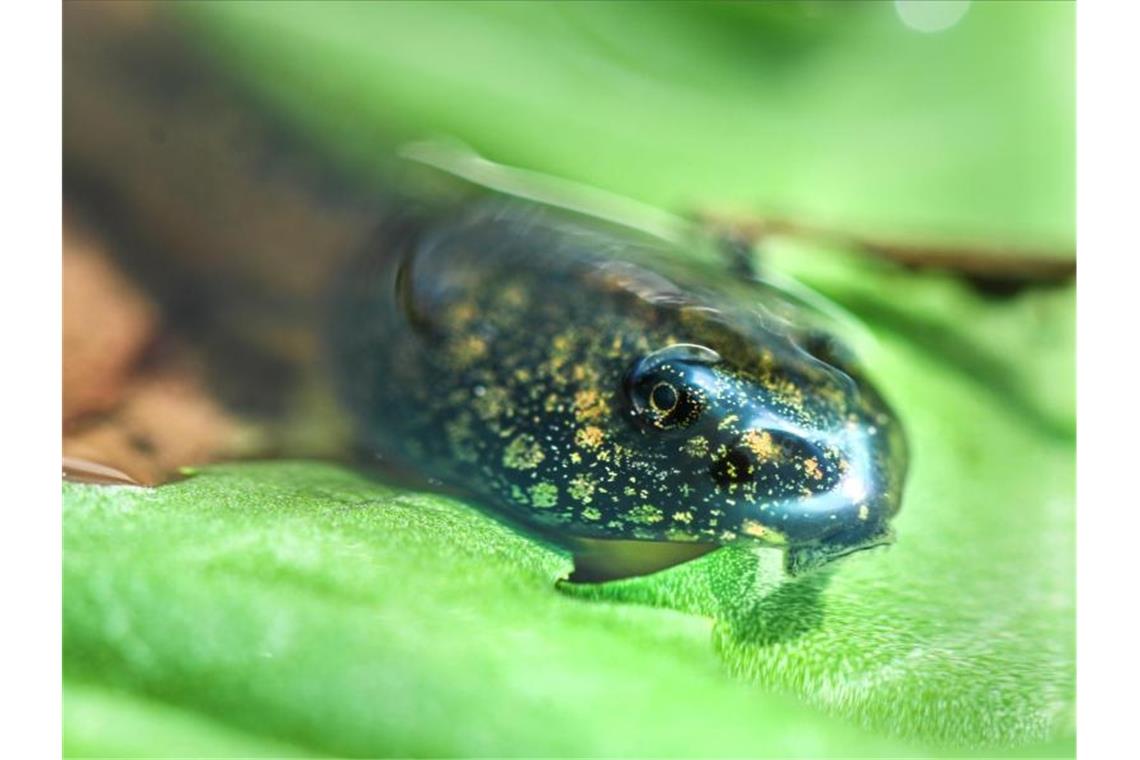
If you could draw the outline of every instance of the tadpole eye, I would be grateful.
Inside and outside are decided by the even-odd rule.
[[[684,385],[683,373],[673,366],[665,365],[650,373],[632,376],[629,393],[635,415],[644,423],[661,431],[687,427],[698,419],[705,405],[703,395],[699,389]]]
[[[650,404],[654,411],[663,414],[667,414],[673,411],[676,407],[680,400],[680,396],[677,391],[675,386],[668,381],[663,380],[657,383],[654,387],[650,395]]]
[[[675,344],[651,353],[634,362],[626,377],[625,388],[636,420],[647,427],[659,430],[672,430],[688,427],[698,420],[708,401],[701,383],[702,376],[709,371],[708,365],[721,361],[719,355],[710,349],[692,344]]]

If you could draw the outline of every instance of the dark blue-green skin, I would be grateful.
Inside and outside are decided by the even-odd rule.
[[[808,565],[884,541],[899,504],[907,460],[899,422],[847,359],[834,337],[779,316],[797,312],[789,302],[774,303],[775,291],[686,280],[684,270],[665,276],[648,267],[680,259],[666,245],[612,225],[520,202],[492,201],[448,213],[391,222],[339,291],[332,337],[337,378],[363,447],[462,491],[498,517],[569,546],[577,538],[724,543],[747,541],[790,545],[789,562]]]

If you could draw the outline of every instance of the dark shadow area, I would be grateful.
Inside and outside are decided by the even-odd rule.
[[[826,567],[792,579],[784,572],[783,551],[729,545],[699,558],[653,574],[602,583],[579,583],[563,580],[556,585],[561,592],[582,599],[658,607],[712,618],[715,622],[713,638],[716,646],[765,646],[799,637],[819,627],[825,616],[822,592],[830,580],[831,570]]]
[[[830,579],[830,570],[820,570],[784,583],[769,593],[761,596],[745,595],[731,603],[725,605],[714,629],[714,642],[720,643],[726,638],[740,646],[763,647],[797,638],[819,627],[825,616],[822,593]]]

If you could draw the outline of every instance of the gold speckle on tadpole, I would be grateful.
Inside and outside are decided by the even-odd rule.
[[[780,402],[792,408],[799,410],[803,410],[804,397],[803,390],[794,382],[782,374],[771,370],[765,370],[758,379],[763,386],[774,394]]]
[[[477,306],[473,302],[467,301],[456,303],[449,311],[448,320],[454,328],[462,328],[474,320],[478,312]]]
[[[779,452],[779,448],[768,431],[764,431],[748,430],[742,437],[742,441],[746,447],[750,449],[760,460],[770,460],[776,457]]]
[[[723,430],[732,426],[740,419],[738,414],[728,414],[717,426],[718,430]]]
[[[481,395],[477,395],[472,403],[472,407],[481,420],[487,421],[505,415],[511,408],[511,398],[509,393],[505,388],[498,386],[493,386],[485,389]]]
[[[545,458],[545,454],[541,446],[531,434],[523,433],[514,438],[504,451],[502,459],[504,466],[511,469],[533,469]]]
[[[673,521],[688,524],[692,522],[693,516],[689,511],[674,512],[671,517]]]
[[[601,428],[591,425],[577,430],[575,441],[578,446],[589,449],[596,449],[601,445],[604,439],[604,433]]]
[[[520,287],[516,285],[511,285],[500,290],[499,295],[499,302],[503,305],[510,308],[520,308],[526,305],[527,301],[527,296],[525,291]]]
[[[585,503],[589,503],[592,499],[596,489],[596,483],[589,475],[581,474],[571,480],[569,486],[568,491],[571,497],[580,502]]]
[[[608,356],[611,358],[617,357],[622,355],[623,345],[622,337],[619,335],[615,335],[609,349]]]
[[[596,507],[587,507],[581,511],[582,518],[592,521],[600,520],[602,514]]]
[[[858,516],[858,520],[864,521],[868,518],[869,514],[869,507],[865,504],[859,505]]]
[[[643,504],[631,509],[626,515],[626,519],[632,522],[647,525],[651,525],[663,520],[664,516],[661,510],[650,504]]]
[[[594,421],[602,418],[608,413],[608,406],[605,400],[595,388],[588,388],[576,392],[574,399],[575,417],[580,421]]]
[[[571,369],[571,376],[574,381],[581,383],[594,383],[598,382],[598,373],[593,367],[582,363],[578,363],[573,365]]]
[[[763,539],[767,544],[778,545],[783,545],[787,544],[787,538],[784,534],[763,525],[757,521],[749,519],[745,519],[741,526],[741,532],[752,537]]]
[[[808,476],[816,480],[822,480],[824,476],[817,460],[814,457],[806,459],[803,463],[803,469]]]
[[[697,458],[704,458],[708,453],[709,447],[709,443],[707,438],[701,435],[695,435],[684,443],[680,449],[689,456]]]
[[[557,505],[558,495],[558,488],[555,484],[545,481],[533,485],[528,489],[531,503],[535,508],[549,508]]]
[[[451,349],[451,355],[458,366],[466,366],[481,358],[487,353],[488,349],[486,341],[477,336],[469,336],[454,344]]]
[[[769,532],[767,528],[759,522],[751,519],[745,519],[741,525],[741,531],[747,535],[757,538],[766,538]]]

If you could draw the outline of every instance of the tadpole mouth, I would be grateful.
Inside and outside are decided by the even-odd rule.
[[[889,545],[896,541],[893,529],[885,528],[880,532],[857,543],[844,543],[840,541],[823,541],[797,545],[789,545],[785,552],[785,569],[789,576],[799,576],[822,569],[852,555]]]

